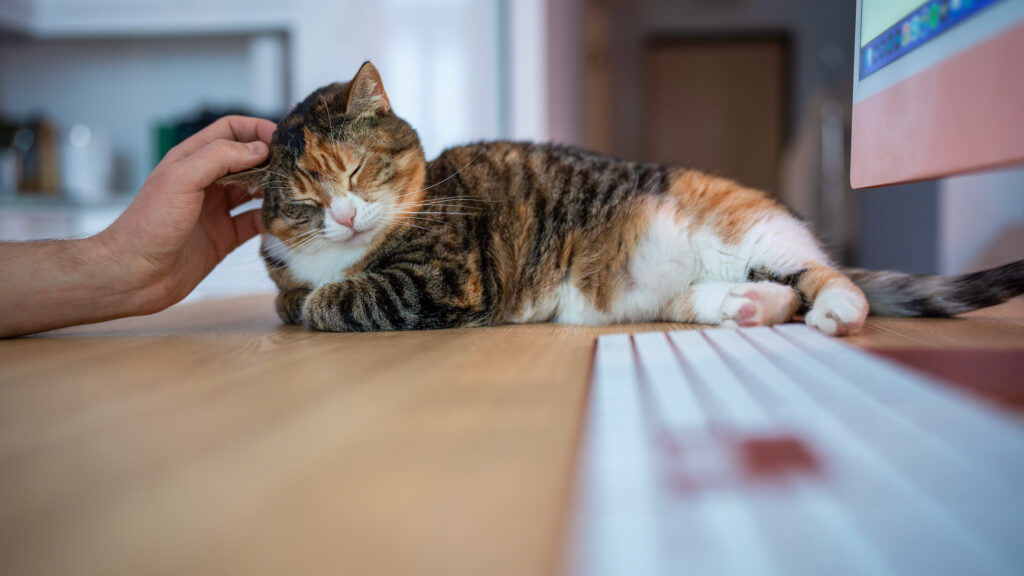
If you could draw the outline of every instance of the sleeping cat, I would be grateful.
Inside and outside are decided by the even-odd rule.
[[[800,312],[808,325],[833,336],[856,333],[869,313],[902,316],[945,316],[999,303],[1024,291],[1024,260],[979,273],[949,278],[837,269],[805,226],[767,195],[731,181],[672,166],[622,161],[568,147],[499,141],[450,148],[427,163],[415,130],[392,112],[377,69],[367,61],[349,83],[325,85],[296,106],[278,125],[266,167],[224,177],[223,184],[242,184],[264,195],[262,215],[267,232],[261,252],[279,289],[276,308],[284,322],[327,331],[370,331],[438,328],[552,321],[579,325],[658,320],[736,326],[770,325],[790,321]]]

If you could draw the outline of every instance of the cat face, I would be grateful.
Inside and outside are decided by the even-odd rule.
[[[271,144],[270,160],[267,166],[253,171],[257,176],[249,175],[249,187],[262,189],[264,197],[262,213],[265,229],[293,250],[310,252],[334,245],[360,246],[370,244],[399,222],[420,197],[425,173],[425,160],[416,132],[404,121],[393,114],[376,68],[367,61],[350,83],[328,85],[316,91],[299,104],[279,123]],[[239,175],[231,175],[226,180],[240,181]]]

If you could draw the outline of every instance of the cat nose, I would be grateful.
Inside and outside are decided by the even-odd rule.
[[[339,224],[351,228],[353,227],[356,209],[353,203],[347,199],[334,199],[331,204],[329,212],[332,218]]]

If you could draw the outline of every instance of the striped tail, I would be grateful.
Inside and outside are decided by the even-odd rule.
[[[995,268],[974,273],[948,277],[927,275],[913,275],[895,272],[854,269],[843,269],[844,273],[858,286],[862,289],[870,305],[870,313],[874,315],[909,317],[936,316],[948,316],[999,304],[1024,293],[1024,259]]]

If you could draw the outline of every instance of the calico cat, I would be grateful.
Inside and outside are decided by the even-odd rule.
[[[349,83],[325,85],[301,102],[279,123],[266,167],[228,176],[222,183],[242,184],[264,195],[262,215],[266,231],[261,252],[280,291],[275,304],[283,322],[326,331],[367,331],[423,329],[552,321],[582,325],[657,320],[736,326],[770,325],[790,321],[800,312],[808,325],[830,335],[852,334],[861,327],[868,312],[901,316],[944,316],[999,303],[1024,292],[1024,260],[979,273],[950,278],[836,269],[805,225],[762,192],[692,170],[613,159],[570,147],[499,141],[454,147],[427,163],[415,129],[393,113],[377,69],[367,61]]]

